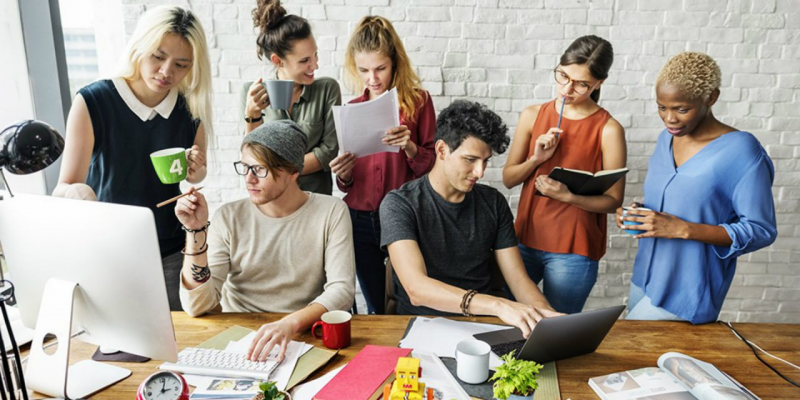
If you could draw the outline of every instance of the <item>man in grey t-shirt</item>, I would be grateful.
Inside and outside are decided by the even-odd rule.
[[[450,315],[460,313],[497,316],[505,322],[520,328],[526,338],[537,322],[545,317],[558,315],[526,273],[518,250],[511,212],[505,198],[494,188],[476,183],[482,177],[493,150],[498,153],[504,152],[508,144],[507,129],[500,117],[481,104],[458,100],[441,112],[438,118],[435,148],[436,162],[430,173],[389,193],[380,206],[381,246],[388,250],[396,274],[394,283],[398,302],[397,313],[421,315]],[[493,257],[513,294],[520,302],[488,295]]]

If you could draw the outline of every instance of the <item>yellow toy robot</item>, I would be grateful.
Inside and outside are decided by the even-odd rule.
[[[421,376],[422,370],[420,366],[420,360],[416,358],[404,357],[399,357],[395,371],[395,380],[392,385],[385,384],[383,398],[385,400],[421,400],[425,399],[425,384],[418,381]],[[434,389],[429,387],[427,390],[427,400],[434,400]]]

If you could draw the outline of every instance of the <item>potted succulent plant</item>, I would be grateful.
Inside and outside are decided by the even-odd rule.
[[[259,387],[260,391],[252,397],[252,400],[291,400],[291,395],[284,391],[279,390],[276,385],[278,383],[274,381],[268,381],[266,382],[260,382]]]
[[[501,400],[532,400],[535,389],[538,387],[537,376],[540,370],[543,366],[533,361],[528,361],[514,358],[514,351],[502,356],[504,364],[497,368],[494,374],[490,379],[494,381],[493,388],[493,394],[496,399]]]

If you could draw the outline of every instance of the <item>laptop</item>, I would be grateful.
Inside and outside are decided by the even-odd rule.
[[[568,358],[594,352],[606,336],[625,308],[624,304],[608,308],[544,319],[538,322],[528,339],[524,339],[520,329],[515,328],[472,335],[477,339],[488,343],[496,354],[501,356],[515,349],[516,358],[544,363]]]

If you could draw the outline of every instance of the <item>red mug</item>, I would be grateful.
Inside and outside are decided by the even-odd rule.
[[[351,314],[345,311],[336,310],[324,313],[321,317],[321,321],[316,321],[312,327],[312,335],[317,339],[322,338],[324,344],[327,348],[337,350],[351,345]],[[321,337],[317,335],[317,327],[322,326],[322,333]]]

